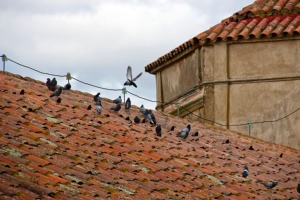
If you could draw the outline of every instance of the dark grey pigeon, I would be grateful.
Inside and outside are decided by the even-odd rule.
[[[114,111],[117,112],[121,109],[121,103],[118,103],[114,105],[109,109]]]
[[[300,195],[300,182],[297,187],[297,190]]]
[[[140,111],[144,116],[146,114],[146,110],[143,105],[141,105],[140,110]]]
[[[94,97],[94,102],[97,104],[98,101],[101,101],[100,96],[99,97],[100,93],[97,93]]]
[[[68,83],[63,87],[63,90],[70,90],[71,89],[71,85],[72,84]]]
[[[156,126],[156,130],[155,128],[157,136],[161,137],[162,133],[162,129],[160,124],[159,124]]]
[[[51,83],[50,78],[47,78],[46,85],[47,86],[50,91],[51,89]]]
[[[269,189],[271,189],[275,187],[278,183],[279,182],[274,182],[270,181],[270,182],[263,183],[263,185]]]
[[[129,97],[128,97],[125,104],[125,109],[130,109],[131,105],[131,101]]]
[[[63,87],[60,87],[56,89],[50,96],[50,97],[57,96],[57,97],[60,96],[61,92],[62,94]]]
[[[249,174],[249,171],[247,166],[244,166],[244,168],[242,172],[242,177],[246,178]]]
[[[132,71],[131,66],[128,66],[127,71],[127,75],[126,73],[127,79],[128,80],[124,83],[124,87],[126,85],[130,86],[132,85],[137,88],[137,85],[133,82],[136,81],[142,74],[142,72],[139,74],[133,79],[132,76]]]
[[[191,128],[190,123],[188,126],[183,129],[179,132],[177,133],[177,137],[182,137],[180,138],[186,139],[187,138]]]
[[[154,123],[152,119],[152,114],[151,116],[152,112],[153,111],[146,109],[144,115],[144,117],[145,121],[149,121],[151,125],[154,125]]]
[[[96,108],[96,112],[99,114],[101,114],[102,110],[102,105],[101,101],[98,101],[97,104]]]
[[[55,91],[56,89],[57,83],[56,78],[53,78],[50,83],[52,83],[50,85],[50,89],[51,91]]]
[[[141,120],[140,119],[138,116],[135,116],[134,121],[136,124],[139,124]]]
[[[122,99],[120,95],[119,97],[112,101],[117,104],[118,103],[120,103],[121,105]]]

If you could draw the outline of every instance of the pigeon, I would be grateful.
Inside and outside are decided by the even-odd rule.
[[[97,93],[94,97],[94,102],[97,104],[98,101],[101,101],[100,96],[99,98],[100,93]]]
[[[155,123],[152,118],[152,114],[154,118],[155,120],[155,118],[151,110],[146,109],[144,115],[144,117],[145,121],[149,121],[151,125],[155,125],[156,124],[156,120]]]
[[[156,127],[155,131],[156,131],[157,136],[161,137],[162,131],[161,125],[159,123]]]
[[[119,97],[112,101],[117,104],[118,103],[120,103],[121,105],[122,99],[120,95]]]
[[[117,112],[121,109],[121,103],[118,103],[114,105],[109,109]]]
[[[133,79],[132,78],[132,71],[131,66],[128,66],[127,71],[127,75],[126,73],[127,79],[128,80],[124,83],[124,87],[126,85],[130,86],[132,85],[137,88],[137,85],[133,82],[136,81],[142,74],[142,72],[139,74]]]
[[[57,83],[56,78],[53,78],[50,83],[50,89],[51,91],[55,91],[56,89]]]
[[[297,190],[300,195],[300,182],[297,187]]]
[[[61,92],[62,94],[63,87],[60,87],[56,89],[50,96],[50,97],[57,96],[57,97],[60,96]]]
[[[177,137],[182,137],[180,138],[186,139],[187,138],[191,128],[191,127],[190,123],[188,126],[183,129],[179,132],[177,133]]]
[[[249,175],[249,171],[247,166],[244,166],[244,168],[242,172],[242,177],[245,178]]]
[[[131,105],[131,101],[129,97],[128,97],[125,104],[125,109],[130,109]]]
[[[134,117],[134,122],[137,124],[139,124],[141,120],[139,120],[141,119],[137,116]]]
[[[46,85],[47,86],[50,91],[51,89],[51,82],[50,78],[47,78]]]
[[[146,110],[143,105],[141,105],[140,110],[140,111],[144,116],[146,112]]]
[[[270,181],[270,182],[263,183],[263,185],[269,189],[271,189],[275,187],[278,183],[279,182],[274,182]]]
[[[63,87],[63,90],[70,90],[71,89],[71,85],[72,84],[68,83]]]
[[[102,105],[101,101],[98,101],[96,108],[96,112],[99,114],[101,114],[102,110]]]
[[[150,124],[152,125],[156,125],[156,119],[153,113],[152,114],[152,110],[147,111],[149,112],[151,117]]]

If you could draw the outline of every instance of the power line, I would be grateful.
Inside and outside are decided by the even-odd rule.
[[[2,61],[8,60],[18,65],[32,70],[42,74],[54,76],[59,77],[65,77],[68,75],[60,75],[48,73],[37,70],[33,68],[19,63],[9,58],[7,58],[4,54],[0,56],[1,57],[6,59]],[[188,109],[182,108],[183,110],[188,112],[188,113],[193,115],[205,121],[206,121],[222,126],[243,126],[251,124],[248,122],[249,123],[231,124],[227,125],[211,120],[204,118],[189,111]],[[292,115],[298,111],[300,110],[300,107],[294,111],[288,114],[283,117],[273,120],[268,120],[252,122],[251,123],[252,124],[271,123],[273,123],[284,119]],[[71,78],[83,84],[87,85],[101,89],[106,90],[117,91],[121,91],[124,89],[113,89],[102,87],[97,86],[80,80],[75,78],[71,76]],[[129,91],[126,91],[130,94],[139,98],[152,102],[161,103],[163,104],[163,102],[152,100],[142,97],[133,93]],[[178,103],[169,103],[171,104],[178,105]]]

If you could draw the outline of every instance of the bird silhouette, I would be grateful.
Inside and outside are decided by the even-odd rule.
[[[140,107],[140,111],[144,116],[146,113],[146,107],[145,109],[143,103]]]
[[[121,105],[122,99],[120,95],[119,97],[113,100],[113,102],[117,104],[118,103],[120,103]]]
[[[189,125],[186,126],[188,127],[183,128],[181,131],[177,133],[177,137],[182,137],[180,138],[186,139],[187,138],[191,128],[191,127],[190,123]]]
[[[161,137],[162,133],[162,129],[160,124],[158,124],[155,129],[157,136]]]
[[[101,100],[101,99],[99,95],[100,95],[100,92],[98,93],[95,95],[94,94],[94,98],[93,98],[95,103],[97,104],[99,100],[100,102]]]
[[[137,116],[134,117],[134,122],[137,124],[139,124],[141,121],[139,117]]]
[[[110,110],[112,110],[116,112],[118,112],[121,108],[121,103],[117,103],[111,107]]]
[[[249,171],[247,166],[244,166],[244,168],[242,172],[242,177],[245,178],[249,175]]]
[[[57,96],[57,97],[60,96],[61,92],[62,94],[63,87],[60,87],[56,89],[50,96],[50,97]]]
[[[134,78],[132,78],[132,71],[131,66],[128,66],[127,71],[127,75],[126,73],[127,79],[128,80],[124,83],[124,87],[126,85],[130,86],[132,85],[137,88],[137,85],[133,82],[136,81],[142,74],[142,72],[139,74]]]
[[[51,82],[50,78],[47,78],[46,85],[47,86],[50,91],[51,89]]]
[[[98,101],[97,104],[96,108],[96,112],[99,114],[101,114],[102,110],[102,105],[101,101]]]
[[[68,83],[63,87],[63,90],[70,90],[71,89],[71,85],[72,84]]]
[[[50,89],[51,91],[55,91],[56,90],[57,82],[56,78],[53,78],[50,83]]]
[[[130,109],[131,105],[131,101],[129,97],[128,97],[125,104],[125,109]]]
[[[278,183],[279,182],[275,182],[269,181],[271,182],[266,182],[262,184],[269,189],[271,189],[275,187]]]

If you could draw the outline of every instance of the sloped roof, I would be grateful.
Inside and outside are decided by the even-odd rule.
[[[137,124],[131,121],[136,115],[142,117],[137,106],[133,106],[128,112],[123,108],[117,113],[109,111],[111,100],[102,98],[103,112],[100,116],[95,113],[95,106],[93,102],[93,95],[72,90],[63,92],[61,96],[61,103],[56,103],[56,97],[49,98],[50,92],[43,83],[27,77],[7,73],[0,76],[0,199],[31,199],[35,198],[50,199],[118,199],[124,198],[135,199],[203,199],[224,198],[237,199],[270,197],[270,192],[260,183],[267,181],[278,181],[279,183],[272,191],[272,199],[295,199],[299,197],[296,191],[296,186],[300,178],[300,152],[294,149],[279,145],[266,142],[226,130],[193,122],[166,114],[154,111],[158,123],[162,124],[163,132],[161,138],[154,135],[154,128],[148,122]],[[175,126],[175,133],[190,123],[192,127],[191,133],[186,140],[178,139],[174,133],[169,132],[171,126]],[[244,165],[248,165],[250,172],[249,178],[241,178],[241,172]],[[24,95],[19,94],[22,89],[26,91]],[[90,104],[92,109],[88,110]]]
[[[159,66],[193,48],[198,45],[203,45],[212,44],[218,41],[225,41],[248,40],[253,38],[257,39],[264,38],[279,38],[289,36],[300,35],[300,0],[256,0],[254,3],[246,7],[229,17],[223,20],[218,24],[203,32],[191,39],[185,42],[168,53],[162,56],[155,61],[149,64],[145,67],[145,71],[150,73]]]

